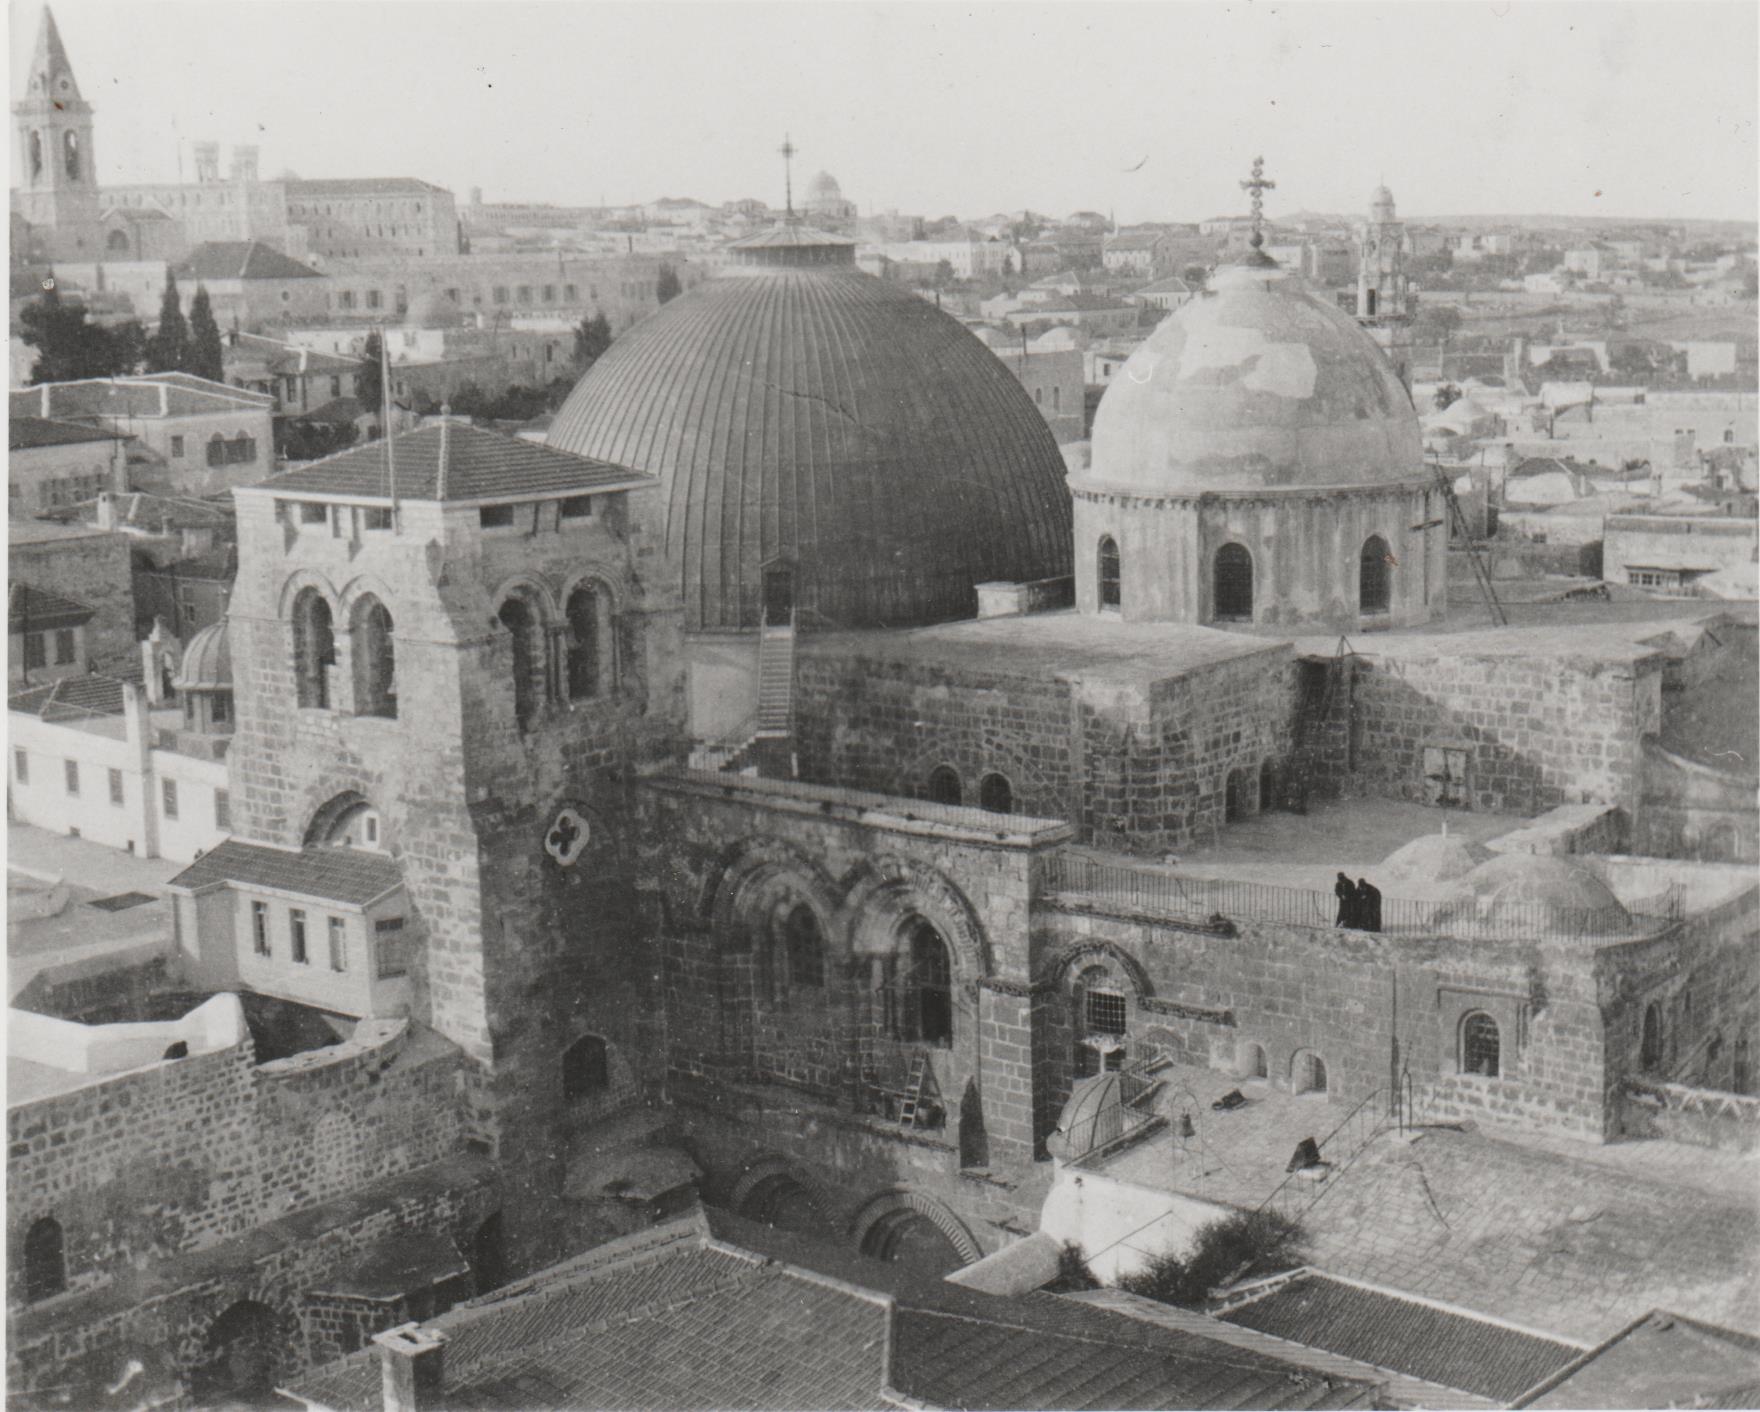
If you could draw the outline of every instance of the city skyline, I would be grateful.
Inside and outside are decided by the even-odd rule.
[[[936,217],[1030,208],[1058,217],[1081,206],[1115,213],[1120,221],[1202,219],[1245,209],[1238,185],[1246,159],[1262,151],[1279,186],[1268,214],[1359,211],[1378,182],[1391,184],[1404,215],[1541,215],[1690,220],[1751,220],[1756,201],[1755,10],[1743,5],[1473,5],[1116,6],[770,5],[458,4],[441,11],[396,2],[350,7],[340,32],[319,0],[276,0],[245,6],[65,0],[54,8],[86,97],[97,109],[96,163],[103,183],[191,177],[189,143],[259,144],[264,175],[415,175],[485,199],[620,205],[686,195],[713,202],[750,196],[781,204],[781,135],[797,145],[796,180],[829,169],[864,213],[895,208]],[[11,8],[13,98],[42,7],[26,2]],[[276,63],[215,70],[207,56],[255,51]],[[1640,101],[1666,90],[1704,95],[1704,107]],[[789,53],[782,81],[750,82]],[[165,46],[153,65],[132,61],[147,43]]]

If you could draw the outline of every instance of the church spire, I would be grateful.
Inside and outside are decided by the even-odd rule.
[[[44,5],[30,69],[29,97],[45,97],[57,102],[80,101],[81,97],[73,71],[51,10]]]

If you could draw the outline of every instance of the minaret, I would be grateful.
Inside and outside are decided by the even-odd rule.
[[[44,7],[23,99],[14,105],[17,186],[12,193],[13,208],[29,223],[35,251],[53,258],[97,258],[102,248],[98,223],[101,211],[94,164],[92,107],[81,95],[51,11]]]
[[[1396,214],[1393,196],[1384,184],[1373,193],[1369,220],[1363,229],[1360,245],[1356,318],[1387,354],[1409,392],[1411,383],[1411,319],[1414,304],[1404,267],[1404,229]]]

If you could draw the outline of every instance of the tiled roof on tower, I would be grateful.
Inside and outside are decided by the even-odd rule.
[[[383,438],[288,471],[252,487],[281,494],[389,500],[393,493],[392,472],[395,468],[397,497],[409,500],[439,500],[450,503],[528,499],[640,489],[656,484],[654,477],[606,462],[461,423],[447,422],[396,435],[389,459]]]

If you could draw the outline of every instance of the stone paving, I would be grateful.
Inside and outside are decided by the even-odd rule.
[[[1284,1179],[1284,1165],[1302,1136],[1322,1140],[1322,1155],[1339,1163],[1306,1215],[1312,1264],[1331,1272],[1462,1306],[1566,1339],[1595,1342],[1656,1307],[1760,1333],[1760,1159],[1657,1141],[1600,1146],[1444,1129],[1422,1129],[1413,1141],[1385,1131],[1347,1165],[1352,1133],[1324,1142],[1349,1111],[1313,1098],[1292,1096],[1208,1070],[1169,1070],[1159,1109],[1171,1121],[1163,1134],[1103,1164],[1108,1176],[1254,1208]],[[1210,1112],[1209,1102],[1236,1085],[1252,1100],[1247,1108],[1226,1115]],[[1176,1136],[1183,1111],[1192,1111],[1197,1137],[1183,1141]]]

